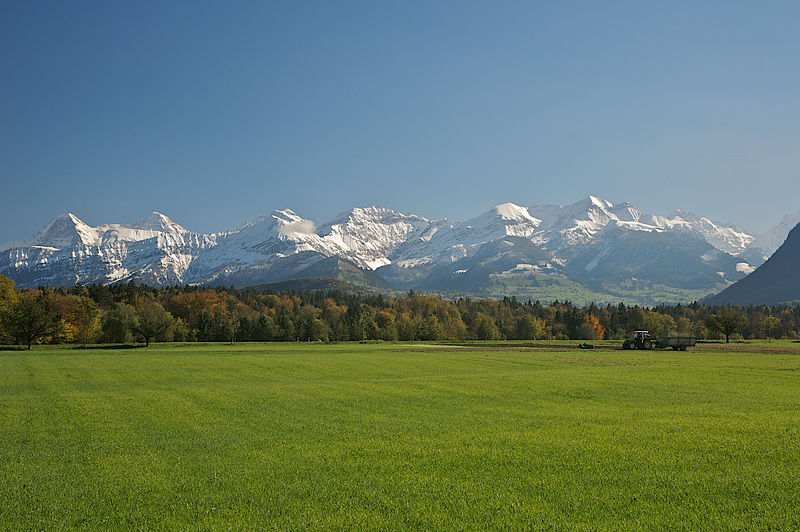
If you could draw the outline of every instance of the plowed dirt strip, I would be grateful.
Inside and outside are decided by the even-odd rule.
[[[793,353],[800,354],[800,347],[773,346],[734,344],[697,344],[696,349],[713,351],[714,350],[725,351],[748,352],[763,352],[786,353]]]
[[[480,350],[490,350],[495,351],[499,349],[511,351],[543,350],[550,351],[566,351],[581,350],[578,341],[566,342],[530,343],[474,343],[454,344],[450,346],[437,346],[439,350],[449,347],[461,349]],[[761,352],[786,353],[793,353],[800,354],[800,344],[796,347],[789,347],[784,345],[774,346],[759,344],[716,344],[699,343],[687,349],[686,354],[693,350],[712,351]],[[595,350],[622,350],[621,341],[604,341],[593,343]],[[668,347],[665,351],[672,351]],[[653,349],[654,353],[660,350]]]

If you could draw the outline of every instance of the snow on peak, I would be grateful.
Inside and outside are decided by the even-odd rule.
[[[615,206],[612,203],[604,199],[594,196],[590,195],[588,198],[589,203],[603,210],[611,209]]]
[[[285,221],[289,223],[295,222],[304,220],[303,218],[296,214],[293,210],[289,209],[285,209],[281,210],[274,210],[270,216],[280,221]]]
[[[252,262],[274,254],[285,256],[307,251],[315,252],[327,256],[341,256],[367,269],[375,269],[390,263],[388,256],[394,248],[416,234],[420,234],[430,227],[430,222],[415,215],[406,215],[390,209],[375,206],[364,208],[355,208],[340,214],[333,220],[318,230],[312,221],[304,219],[289,209],[277,210],[249,222],[236,231],[224,237],[223,244],[217,251],[215,261],[233,260],[238,263]],[[245,249],[248,259],[242,254],[237,255],[236,249]]]
[[[543,219],[542,227],[558,227],[562,228],[581,226],[595,230],[607,224],[612,220],[616,220],[617,216],[610,211],[615,206],[606,200],[592,196],[567,206],[554,206],[550,205],[529,207],[529,212],[534,216]]]
[[[340,213],[331,221],[323,226],[320,230],[320,234],[324,236],[328,234],[337,226],[347,226],[351,227],[360,226],[364,226],[372,224],[388,225],[401,224],[408,224],[416,228],[427,227],[431,222],[423,217],[411,214],[406,214],[390,209],[377,206],[363,208],[356,208]]]
[[[391,263],[388,257],[397,246],[416,236],[421,236],[431,225],[430,221],[422,217],[375,206],[364,208],[354,208],[339,214],[330,222],[319,230],[324,247],[332,253],[339,253],[358,264],[370,269],[374,269]]]
[[[269,214],[263,214],[254,219],[249,220],[239,227],[236,231],[240,231],[252,226],[265,223],[263,222],[272,223],[276,223],[280,221],[285,223],[289,223],[293,221],[297,221],[303,219],[290,209],[284,209],[282,210],[274,210]]]
[[[314,234],[316,230],[316,226],[311,220],[307,220],[301,217],[290,209],[285,209],[281,210],[274,210],[268,215],[263,215],[246,223],[235,232],[251,238],[257,236],[257,240],[266,240],[277,237],[281,237],[293,239]]]
[[[48,232],[65,230],[68,231],[76,231],[81,232],[87,229],[91,229],[90,227],[77,217],[71,213],[68,213],[61,215],[52,221],[43,231]]]
[[[190,232],[161,213],[153,212],[145,219],[132,224],[105,224],[93,229],[97,232],[97,237],[93,244],[125,241],[130,242],[139,242],[151,239],[176,241],[183,242],[186,236],[191,234]]]
[[[145,219],[130,226],[133,229],[171,233],[184,233],[188,231],[178,224],[174,222],[167,216],[154,211],[152,214]]]
[[[96,227],[91,227],[71,213],[62,214],[53,220],[35,235],[22,241],[7,244],[3,249],[18,247],[38,246],[62,249],[75,245],[94,246],[106,241],[140,241],[156,237],[165,233],[177,236],[189,232],[162,214],[154,212],[146,219],[131,225],[119,224],[107,224]]]
[[[785,241],[789,233],[800,221],[800,212],[789,214],[783,217],[778,224],[778,225],[759,235],[752,241],[751,246],[763,250],[765,258],[771,256]]]
[[[90,245],[97,240],[98,230],[89,226],[71,213],[65,213],[55,218],[36,234],[31,237],[18,241],[5,244],[1,249],[6,249],[35,246],[48,247],[60,249],[77,244]]]
[[[541,221],[531,216],[526,208],[517,205],[509,202],[495,206],[494,210],[498,216],[504,220],[523,222],[529,222],[539,225],[537,224]]]
[[[71,213],[67,213],[61,215],[55,219],[55,221],[62,220],[62,219],[67,220],[77,225],[87,225],[83,222],[73,214]]]
[[[736,226],[719,222],[714,222],[707,218],[699,216],[691,212],[677,210],[671,215],[673,224],[681,223],[691,230],[698,232],[713,246],[722,251],[735,255],[742,253],[756,237],[752,233],[740,229]]]
[[[511,236],[530,238],[534,233],[541,222],[541,220],[531,215],[526,208],[518,206],[512,203],[506,203],[497,206],[479,216],[466,221],[443,227],[429,238],[430,245],[445,249],[455,245],[473,249],[482,244],[502,237]]]
[[[261,222],[266,222],[266,226],[271,230],[277,231],[278,235],[285,238],[292,239],[302,238],[309,235],[313,235],[316,231],[316,226],[311,220],[307,220],[298,215],[290,209],[274,210],[270,215],[260,218]]]
[[[638,222],[643,214],[636,209],[633,205],[627,202],[626,202],[615,205],[609,209],[617,218],[619,221],[628,222]]]
[[[258,218],[259,224],[253,224],[263,226],[262,229],[264,240],[268,239],[272,234],[277,233],[278,238],[293,240],[303,240],[307,237],[315,234],[316,227],[313,221],[302,218],[290,209],[274,210],[270,215]]]
[[[574,212],[577,214],[576,219],[582,219],[591,221],[599,224],[604,225],[618,218],[610,211],[615,206],[608,201],[594,196],[589,196],[585,202],[580,202],[574,205],[578,208]]]

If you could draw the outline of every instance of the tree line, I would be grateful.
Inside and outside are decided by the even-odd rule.
[[[406,296],[392,299],[379,294],[360,294],[339,290],[304,292],[225,288],[175,287],[156,288],[132,283],[18,290],[10,279],[0,276],[0,343],[31,346],[37,344],[149,343],[153,341],[210,342],[364,341],[369,340],[400,341],[540,340],[545,339],[595,340],[628,338],[634,330],[647,330],[656,335],[671,333],[696,336],[700,340],[743,338],[800,338],[800,306],[709,306],[697,303],[648,307],[617,305],[578,307],[567,301],[544,304],[538,301],[522,302],[513,297],[497,300],[461,298],[451,301],[410,291]]]

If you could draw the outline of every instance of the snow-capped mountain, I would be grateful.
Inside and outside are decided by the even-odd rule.
[[[389,257],[398,246],[407,241],[418,238],[431,226],[432,222],[416,215],[405,215],[392,210],[374,206],[364,209],[356,208],[340,214],[332,221],[320,228],[318,233],[330,254],[335,254],[351,261],[363,268],[373,270],[391,263]]]
[[[235,231],[215,235],[215,245],[196,255],[183,273],[182,283],[207,283],[234,273],[253,264],[306,251],[319,251],[319,238],[314,232],[314,224],[302,218],[290,209],[276,211],[248,222]]]
[[[72,214],[64,214],[54,219],[36,234],[21,241],[13,242],[0,246],[0,250],[38,246],[43,247],[50,247],[58,249],[77,244],[91,245],[97,240],[99,233],[98,229],[90,227]]]
[[[556,249],[589,243],[603,230],[610,226],[628,230],[655,233],[674,231],[690,231],[701,235],[706,241],[717,249],[733,254],[741,253],[754,238],[753,234],[732,226],[713,222],[706,218],[678,211],[667,217],[642,213],[629,203],[622,203],[614,205],[607,201],[590,195],[586,200],[567,206],[532,206],[527,210],[534,216],[541,218],[539,241],[546,248]]]
[[[591,285],[635,279],[682,288],[691,287],[716,291],[739,279],[762,263],[784,229],[782,225],[761,236],[679,210],[667,217],[642,213],[629,203],[615,204],[592,195],[567,206],[501,204],[465,222],[433,220],[380,207],[353,208],[320,227],[290,210],[278,210],[243,224],[238,230],[209,234],[193,233],[158,212],[135,224],[110,224],[92,228],[70,213],[58,217],[33,236],[0,247],[0,272],[26,287],[137,281],[153,285],[188,284],[233,284],[239,286],[299,277],[356,275],[372,286],[397,289],[470,290],[513,274],[534,284],[536,275],[554,275]],[[787,216],[785,234],[793,226]]]
[[[474,254],[481,245],[508,236],[518,236],[530,238],[541,221],[532,217],[525,208],[509,203],[497,206],[482,215],[464,222],[451,223],[444,220],[431,223],[429,228],[416,238],[407,239],[390,258],[390,262],[402,267],[412,267],[428,263],[450,263]]]
[[[131,225],[113,224],[90,227],[72,214],[66,214],[58,217],[29,239],[0,246],[0,272],[16,281],[19,287],[54,286],[68,286],[78,283],[86,284],[116,282],[131,279],[157,286],[182,283],[184,273],[194,257],[207,249],[215,246],[217,235],[204,235],[190,232],[161,214],[154,212],[146,219]]]

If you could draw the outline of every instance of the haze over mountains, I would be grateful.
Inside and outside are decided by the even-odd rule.
[[[684,211],[662,216],[641,213],[631,203],[616,204],[591,196],[567,206],[501,204],[466,222],[433,220],[380,207],[353,208],[320,227],[290,210],[277,210],[246,223],[234,231],[206,234],[193,233],[158,212],[133,225],[113,224],[90,227],[72,214],[61,215],[28,239],[0,246],[0,273],[16,281],[18,287],[55,286],[132,281],[157,286],[190,284],[247,286],[299,278],[335,277],[360,286],[387,291],[425,290],[453,294],[487,296],[515,295],[519,298],[589,298],[597,302],[622,300],[646,303],[685,301],[719,291],[758,267],[780,246],[789,230],[800,220],[800,213],[785,217],[778,226],[761,236]]]

